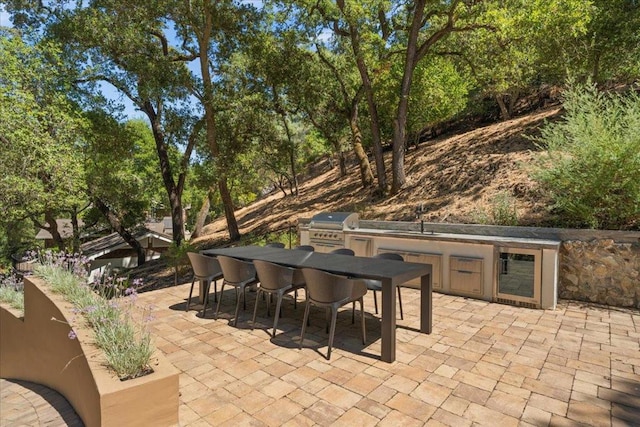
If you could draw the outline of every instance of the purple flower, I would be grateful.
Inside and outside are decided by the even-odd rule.
[[[133,287],[128,287],[130,288],[126,288],[124,292],[125,295],[130,295],[135,294],[136,291],[135,290]]]
[[[71,329],[68,334],[68,338],[72,340],[77,338],[77,336],[74,330],[72,329]]]

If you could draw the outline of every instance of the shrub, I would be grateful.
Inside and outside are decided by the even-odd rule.
[[[0,301],[6,303],[13,308],[24,312],[24,301],[23,284],[22,279],[18,278],[14,273],[10,275],[0,275]]]
[[[477,209],[472,213],[472,218],[474,222],[481,224],[486,224],[508,226],[517,226],[519,221],[518,217],[516,200],[509,192],[501,191],[489,199],[490,207],[487,209],[483,208]]]
[[[163,256],[164,256],[169,266],[174,268],[174,284],[178,285],[178,278],[183,272],[187,270],[190,264],[187,253],[195,250],[188,242],[184,241],[178,246],[173,242]]]
[[[97,346],[103,350],[108,364],[121,379],[135,378],[151,371],[150,362],[153,351],[150,332],[146,329],[147,309],[140,313],[134,312],[137,293],[133,286],[121,291],[127,280],[109,279],[100,282],[97,288],[87,282],[86,258],[76,255],[46,253],[41,256],[40,264],[36,266],[35,274],[48,282],[54,292],[59,293],[74,306],[74,312],[81,315],[88,325],[93,329]],[[69,320],[71,329],[68,338],[75,338],[74,326],[75,320]]]
[[[565,92],[563,105],[567,113],[562,121],[550,124],[542,129],[541,137],[535,139],[546,151],[534,168],[532,176],[549,192],[554,210],[562,217],[565,225],[606,229],[637,228],[640,224],[640,131],[640,97],[637,93],[625,94],[605,94],[598,91],[594,85],[572,86]]]

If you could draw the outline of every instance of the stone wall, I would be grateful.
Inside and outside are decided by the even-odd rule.
[[[560,268],[558,290],[558,297],[604,304],[621,307],[631,307],[640,308],[640,243],[618,243],[611,239],[594,239],[589,241],[581,241],[575,240],[563,241],[560,252]]]

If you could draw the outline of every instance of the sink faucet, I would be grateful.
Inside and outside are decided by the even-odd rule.
[[[423,214],[425,211],[423,204],[421,202],[415,209],[415,211],[416,219],[420,218],[420,233],[423,234],[424,232],[424,225]]]

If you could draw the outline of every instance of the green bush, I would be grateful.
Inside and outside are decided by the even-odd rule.
[[[108,366],[113,369],[121,380],[139,377],[152,371],[150,361],[154,350],[147,324],[150,309],[137,307],[136,303],[137,293],[134,287],[141,284],[136,283],[122,292],[111,295],[111,299],[104,298],[93,286],[87,282],[86,265],[88,261],[83,257],[61,253],[55,254],[48,252],[40,256],[40,261],[33,274],[47,281],[53,292],[61,294],[65,300],[72,304],[74,313],[82,314],[81,318],[93,329],[96,345],[103,350]],[[77,337],[74,327],[84,322],[75,318],[70,320],[69,340]],[[116,280],[114,284],[120,286],[122,282]],[[98,290],[104,290],[103,283]]]
[[[472,221],[479,224],[510,226],[516,226],[519,222],[516,199],[508,191],[502,191],[489,198],[489,208],[480,208],[473,211],[472,216]]]
[[[563,105],[566,111],[563,121],[546,125],[537,141],[546,151],[534,168],[533,177],[548,191],[553,203],[552,207],[565,225],[603,229],[621,229],[638,228],[640,224],[640,98],[637,93],[624,94],[607,94],[599,92],[594,85],[572,86],[565,92]]]

